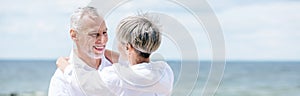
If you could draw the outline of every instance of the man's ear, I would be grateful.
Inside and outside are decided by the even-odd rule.
[[[72,40],[76,41],[77,39],[77,32],[74,31],[76,30],[70,29],[70,35]]]

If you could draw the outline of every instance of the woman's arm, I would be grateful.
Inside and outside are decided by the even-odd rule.
[[[119,54],[118,53],[111,50],[106,49],[104,54],[107,59],[113,64],[114,63],[118,63]],[[63,72],[64,72],[66,68],[69,64],[68,60],[70,59],[67,57],[59,57],[56,62],[56,64],[57,68],[58,68]]]
[[[69,64],[69,61],[68,63],[69,58],[67,57],[59,57],[56,62],[56,64],[57,68],[61,70],[63,73],[65,69]]]
[[[105,56],[112,64],[117,63],[118,63],[119,55],[118,53],[111,50],[106,49],[104,53]]]

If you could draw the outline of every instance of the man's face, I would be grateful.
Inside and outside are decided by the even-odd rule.
[[[77,37],[78,40],[76,42],[78,49],[78,51],[84,55],[86,55],[89,57],[96,59],[98,59],[102,57],[105,49],[106,44],[108,40],[107,32],[107,28],[104,20],[100,17],[92,18],[89,16],[84,16],[82,19],[82,29],[78,32]]]

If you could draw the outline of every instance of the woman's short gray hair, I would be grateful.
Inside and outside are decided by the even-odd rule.
[[[161,43],[161,36],[160,31],[157,25],[153,22],[155,21],[151,21],[149,15],[147,14],[141,14],[143,15],[132,16],[122,19],[120,23],[117,28],[117,38],[121,43],[130,44],[137,50],[143,53],[147,53],[150,54],[158,49]]]
[[[87,15],[92,16],[90,17],[95,18],[99,16],[98,12],[97,12],[96,8],[88,6],[87,7],[83,7],[81,9],[81,7],[79,8],[75,11],[74,12],[71,16],[70,28],[77,31],[82,29],[82,24],[85,23],[81,21],[84,16]]]

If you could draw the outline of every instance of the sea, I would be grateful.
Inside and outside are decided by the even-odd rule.
[[[214,94],[214,96],[300,96],[300,62],[287,62],[279,61],[281,62],[271,61],[227,61],[225,65],[221,64],[214,64],[209,61],[179,61],[174,60],[166,62],[171,66],[175,77],[174,76],[173,96],[198,96],[210,94]],[[50,80],[56,69],[55,60],[0,60],[0,96],[47,96],[48,87],[49,87]],[[217,73],[219,74],[212,74]]]

